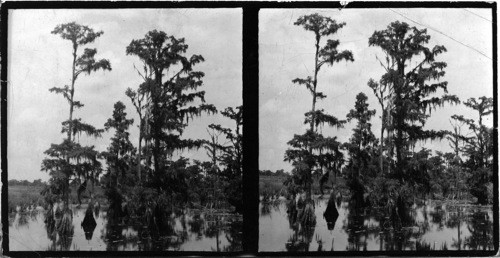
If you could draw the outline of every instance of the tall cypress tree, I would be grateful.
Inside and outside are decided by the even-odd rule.
[[[243,136],[242,132],[243,120],[243,106],[239,106],[234,109],[231,106],[220,112],[222,115],[232,120],[235,125],[234,129],[222,127],[221,125],[212,124],[208,127],[223,135],[229,142],[229,144],[219,145],[214,145],[212,141],[204,143],[209,147],[208,150],[214,150],[219,149],[221,153],[220,157],[221,165],[225,168],[220,172],[224,183],[224,191],[227,197],[228,202],[235,207],[237,213],[243,213],[243,187],[242,183],[243,169]],[[208,156],[214,157],[215,152],[214,152]]]
[[[333,116],[325,113],[323,109],[318,110],[316,106],[318,100],[326,99],[326,95],[318,90],[318,74],[322,67],[326,64],[332,65],[341,61],[354,61],[352,53],[347,50],[342,51],[336,50],[341,41],[333,39],[327,39],[324,46],[320,48],[321,39],[334,34],[346,24],[344,23],[338,23],[333,19],[316,14],[300,16],[294,24],[314,33],[315,52],[314,75],[303,78],[297,78],[292,81],[294,84],[305,86],[312,95],[312,103],[311,110],[305,113],[305,124],[309,124],[309,128],[304,135],[294,135],[294,138],[287,143],[292,147],[285,152],[285,161],[289,161],[293,163],[294,169],[294,177],[297,184],[303,185],[306,191],[311,195],[312,175],[313,170],[317,169],[322,170],[323,166],[333,167],[332,163],[336,162],[335,158],[338,154],[339,143],[336,141],[336,137],[324,137],[317,132],[318,127],[327,124],[334,127],[341,127],[346,121],[340,120]]]
[[[488,194],[488,185],[492,188],[493,158],[494,149],[493,144],[493,129],[488,127],[483,124],[484,117],[493,113],[493,98],[481,97],[478,99],[470,98],[463,104],[476,111],[478,115],[478,119],[477,124],[474,119],[466,118],[462,115],[456,115],[452,116],[453,120],[463,123],[468,126],[470,131],[472,132],[472,136],[468,137],[463,137],[465,144],[463,151],[467,159],[463,164],[470,174],[468,182],[471,194],[477,198],[477,202],[481,204],[487,204],[491,199],[491,194]]]
[[[205,59],[200,55],[193,55],[189,57],[185,54],[188,48],[184,38],[177,38],[160,31],[154,30],[147,33],[144,38],[133,40],[126,49],[127,55],[135,55],[141,59],[149,71],[152,71],[152,80],[141,85],[141,91],[146,93],[149,97],[144,107],[147,112],[144,118],[146,126],[150,128],[148,133],[145,137],[146,142],[152,142],[151,150],[153,159],[154,185],[159,189],[166,183],[164,179],[169,165],[173,164],[172,158],[173,152],[177,150],[197,148],[202,147],[203,141],[196,139],[181,139],[184,130],[188,125],[189,119],[200,115],[204,112],[209,113],[215,113],[216,109],[212,104],[205,104],[205,92],[197,89],[203,85],[203,72],[194,70],[194,66]],[[166,77],[164,72],[171,72],[172,76]]]
[[[99,137],[103,130],[97,129],[93,126],[82,122],[81,118],[74,118],[74,111],[84,106],[81,102],[75,99],[75,88],[77,78],[82,74],[88,74],[100,70],[111,70],[110,62],[106,59],[96,60],[95,56],[98,50],[89,48],[85,48],[79,56],[79,47],[94,42],[96,38],[100,37],[103,33],[102,31],[95,32],[94,30],[86,26],[72,22],[66,24],[58,25],[52,32],[52,34],[59,35],[65,40],[69,40],[72,44],[72,52],[73,60],[72,65],[71,86],[66,85],[63,87],[53,87],[49,91],[63,95],[69,105],[69,118],[62,122],[62,133],[66,133],[67,137],[61,144],[54,144],[44,153],[49,156],[42,161],[42,170],[50,172],[51,177],[50,182],[54,189],[58,188],[63,196],[67,205],[69,202],[69,183],[71,178],[81,177],[85,180],[90,179],[94,180],[99,172],[101,165],[97,158],[98,152],[94,150],[94,146],[81,146],[74,138],[84,133],[90,136]]]
[[[127,177],[130,177],[129,173],[134,162],[135,149],[129,139],[130,134],[128,131],[129,126],[133,124],[134,120],[132,119],[127,119],[127,114],[125,111],[125,105],[119,101],[114,104],[114,109],[112,117],[108,119],[104,126],[106,130],[114,129],[115,131],[114,135],[111,139],[110,147],[102,154],[106,160],[108,167],[108,173],[107,175],[110,181],[109,187],[116,187],[119,182],[126,184]],[[132,182],[136,182],[134,179]]]
[[[355,107],[347,114],[347,121],[357,120],[356,126],[353,130],[353,134],[348,143],[343,144],[348,151],[350,158],[349,163],[347,168],[350,170],[349,176],[351,188],[356,196],[362,196],[363,190],[362,182],[360,178],[362,176],[367,176],[362,174],[362,171],[368,170],[368,164],[372,158],[371,155],[373,149],[377,141],[375,136],[371,130],[371,122],[370,124],[371,117],[375,115],[375,110],[370,110],[367,102],[368,98],[365,94],[361,92],[356,97]]]
[[[392,101],[393,105],[390,111],[392,122],[388,130],[396,132],[393,138],[396,151],[396,174],[392,175],[402,181],[404,181],[410,149],[417,141],[426,140],[441,139],[446,135],[446,131],[425,130],[424,126],[432,110],[447,103],[457,104],[460,100],[454,95],[447,95],[448,82],[439,80],[445,75],[446,62],[436,61],[436,57],[447,51],[444,46],[437,45],[431,48],[427,46],[431,37],[427,33],[426,29],[421,30],[415,27],[411,27],[406,23],[397,21],[391,23],[385,30],[375,31],[369,39],[369,46],[379,46],[395,64],[393,66],[389,66],[386,73],[382,76],[385,81],[391,83],[393,90]],[[438,97],[432,96],[441,89],[445,94]],[[412,67],[410,61],[418,64]]]

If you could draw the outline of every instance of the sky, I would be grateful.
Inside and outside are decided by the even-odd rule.
[[[259,170],[280,170],[291,171],[291,164],[283,161],[284,153],[288,147],[286,143],[293,138],[293,134],[303,134],[308,127],[303,124],[304,113],[310,110],[312,97],[305,87],[292,84],[292,79],[313,76],[314,58],[314,33],[293,24],[300,16],[315,13],[330,17],[339,22],[347,22],[345,26],[335,35],[328,37],[340,40],[339,50],[351,50],[356,61],[336,63],[332,66],[323,66],[318,76],[318,90],[327,95],[326,99],[320,101],[317,107],[341,119],[345,119],[346,115],[354,106],[356,95],[361,91],[367,95],[370,108],[376,110],[376,114],[372,119],[372,130],[378,138],[380,134],[380,107],[372,90],[366,85],[370,78],[378,81],[384,72],[376,57],[385,58],[380,48],[368,46],[368,40],[375,30],[385,30],[390,23],[398,20],[421,29],[426,28],[431,38],[428,46],[443,45],[449,50],[436,58],[447,63],[446,74],[442,80],[448,81],[448,91],[464,101],[471,97],[477,98],[481,96],[493,97],[492,40],[492,18],[491,9],[436,9],[390,9],[386,8],[362,9],[263,9],[259,14]],[[425,129],[451,130],[450,118],[454,113],[478,120],[478,114],[463,105],[453,106],[447,105],[432,112],[426,124]],[[354,120],[342,129],[336,129],[325,126],[321,131],[327,136],[337,136],[340,142],[348,141],[355,125]],[[418,143],[417,148],[425,147],[436,151],[450,151],[447,140]],[[493,117],[489,115],[484,123],[493,126]],[[321,46],[327,41],[323,39]],[[412,60],[413,64],[419,60]]]
[[[137,56],[126,56],[125,49],[132,40],[143,38],[148,31],[155,29],[163,31],[178,38],[184,37],[188,46],[187,55],[200,54],[206,61],[195,66],[196,70],[204,72],[203,85],[200,89],[206,91],[205,99],[207,103],[214,104],[218,110],[242,105],[242,9],[143,9],[87,10],[83,9],[25,10],[9,10],[8,33],[8,128],[8,179],[27,180],[41,179],[45,182],[49,177],[48,173],[40,170],[45,151],[54,143],[61,143],[65,135],[61,134],[61,122],[69,118],[69,106],[62,96],[48,92],[51,87],[62,87],[71,83],[72,50],[70,42],[50,33],[57,25],[74,21],[92,28],[97,31],[101,30],[105,33],[93,43],[80,48],[80,52],[85,47],[97,49],[96,59],[107,58],[111,63],[112,71],[93,73],[89,76],[81,75],[76,82],[75,91],[75,99],[80,101],[86,106],[75,112],[76,116],[98,128],[103,128],[105,123],[112,115],[114,102],[121,101],[126,105],[127,116],[136,120],[130,131],[132,144],[138,146],[138,118],[131,102],[125,94],[126,88],[136,89],[142,80],[133,66],[141,68],[141,63]],[[220,114],[208,116],[204,115],[193,120],[185,131],[183,138],[208,139],[207,126],[212,123],[220,124],[225,127],[234,128],[233,122]],[[98,139],[81,136],[80,141],[81,145],[94,145],[98,151],[105,151],[114,132],[110,131]],[[204,150],[176,153],[185,157],[202,160],[209,160]]]

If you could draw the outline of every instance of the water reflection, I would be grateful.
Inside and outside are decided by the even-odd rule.
[[[471,234],[464,238],[464,245],[470,249],[479,250],[492,250],[493,241],[491,236],[493,233],[493,224],[490,215],[486,212],[477,210],[470,215],[470,223],[467,224],[467,229]]]
[[[73,240],[74,231],[73,218],[73,211],[67,208],[63,202],[59,203],[50,204],[48,209],[45,214],[45,219],[44,219],[47,236],[51,243],[49,244],[47,249],[50,251],[66,251],[70,250]],[[18,212],[16,215],[20,213]],[[28,223],[28,225],[32,223]]]
[[[294,211],[287,210],[290,201],[284,200],[260,204],[260,225],[259,251],[358,251],[444,250],[493,250],[493,232],[492,207],[450,204],[433,202],[415,204],[402,215],[402,219],[396,222],[391,212],[384,208],[358,207],[354,204],[343,202],[337,205],[333,202],[329,203],[328,199],[315,201],[317,222],[315,227],[309,228],[303,228],[296,224],[290,222],[289,218],[294,215]]]
[[[94,217],[94,213],[93,208],[94,210],[93,204],[89,204],[89,205],[85,213],[85,216],[81,224],[81,226],[83,229],[85,233],[85,236],[86,240],[90,240],[92,239],[93,233],[97,225],[97,224]]]
[[[330,231],[334,229],[335,225],[336,222],[339,216],[339,214],[337,208],[340,204],[340,201],[335,202],[335,199],[333,193],[334,193],[333,191],[328,201],[326,209],[323,215],[327,223],[327,227]]]
[[[149,216],[152,212],[140,215],[122,216],[117,212],[102,208],[97,204],[72,209],[67,213],[56,212],[51,208],[46,211],[28,214],[20,212],[11,215],[9,219],[10,245],[10,250],[24,251],[47,250],[55,251],[68,250],[136,251],[163,251],[167,250],[210,251],[240,251],[242,247],[242,218],[233,214],[189,209],[177,209],[163,215],[160,220],[153,216]],[[72,224],[66,224],[72,216]]]
[[[289,228],[294,232],[289,237],[285,245],[287,250],[292,252],[309,250],[310,244],[312,242],[314,235],[316,223],[316,215],[314,212],[315,202],[308,198],[304,198],[300,196],[290,196],[290,198],[287,202],[287,211],[289,224]]]

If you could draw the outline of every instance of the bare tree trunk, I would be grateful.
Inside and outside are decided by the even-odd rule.
[[[384,174],[383,161],[384,143],[384,136],[386,115],[386,111],[384,110],[384,106],[382,106],[382,122],[381,129],[380,142],[379,159],[380,171],[382,175]]]
[[[319,44],[320,38],[319,34],[316,35],[315,54],[315,66],[314,70],[313,89],[313,97],[311,118],[310,125],[310,129],[312,133],[314,133],[315,127],[314,128],[315,118],[316,96],[317,81],[318,67]],[[309,194],[309,196],[312,196],[312,184],[308,183],[307,190]],[[312,167],[309,168],[309,172],[308,179],[312,179]],[[313,154],[312,153],[312,146],[309,146],[309,153]]]
[[[162,71],[157,69],[155,72],[155,86],[153,91],[151,97],[153,104],[152,114],[153,118],[152,128],[151,129],[154,143],[152,151],[155,180],[158,185],[157,187],[160,191],[160,186],[158,181],[160,176],[160,148],[161,142],[160,144],[160,139],[162,128],[162,122],[160,118],[160,111],[159,102],[158,98],[161,93],[162,77]]]
[[[315,113],[316,99],[317,78],[318,70],[318,64],[319,44],[319,39],[320,41],[319,35],[316,36],[315,53],[315,62],[313,86],[313,95],[312,110],[310,126],[312,132],[314,132]]]
[[[72,143],[72,120],[74,109],[74,101],[73,103],[74,95],[74,89],[76,77],[76,66],[77,48],[78,46],[75,41],[73,44],[73,52],[72,73],[72,82],[70,92],[70,108],[68,128],[67,136],[68,142]],[[69,183],[71,174],[71,171],[68,171],[67,177],[65,181],[66,185],[65,187],[66,189],[65,194],[64,192],[66,206],[68,209],[69,205],[69,195],[70,187]],[[68,156],[67,155],[66,160],[70,164],[70,160]]]
[[[140,123],[139,142],[138,146],[137,165],[137,171],[139,182],[140,185],[142,183],[141,172],[141,159],[142,161],[141,153],[142,149],[143,127],[143,122],[142,118],[140,118],[141,122]]]
[[[403,106],[403,100],[401,91],[404,85],[395,85],[395,98],[396,122],[395,120],[396,125],[397,135],[395,140],[396,154],[396,167],[399,181],[402,182],[404,177],[403,174],[404,165],[403,148],[406,146],[403,146],[404,142],[403,135],[403,128],[406,110]],[[405,78],[404,67],[404,63],[399,61],[397,67],[400,78]]]

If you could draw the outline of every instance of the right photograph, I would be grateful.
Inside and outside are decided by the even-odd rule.
[[[426,8],[260,9],[259,17],[259,252],[384,251],[490,251],[495,249],[493,206],[498,198],[494,183],[496,172],[494,158],[497,147],[493,132],[495,111],[494,100],[493,5],[485,8]]]

